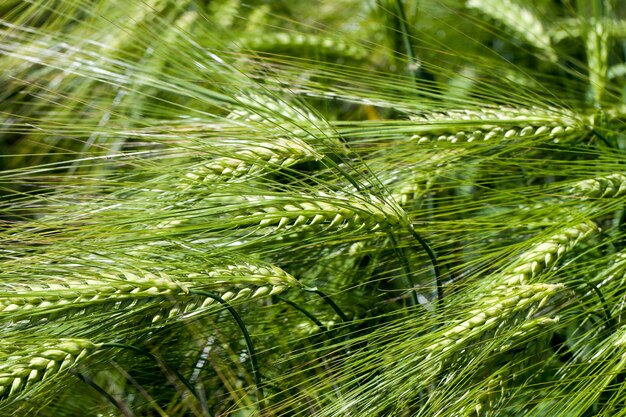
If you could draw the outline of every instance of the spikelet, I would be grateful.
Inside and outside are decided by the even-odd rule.
[[[551,25],[549,32],[554,44],[568,38],[584,37],[586,27],[596,32],[592,37],[603,38],[607,39],[611,37],[618,38],[622,38],[626,37],[626,21],[622,19],[602,18],[597,19],[593,18],[589,23],[579,17],[575,18],[570,18],[560,19]],[[587,47],[593,46],[588,35],[587,40]],[[599,29],[593,27],[598,24],[603,27]],[[598,53],[603,55],[603,51]],[[606,45],[601,48],[605,49]]]
[[[233,152],[230,156],[216,158],[209,162],[197,165],[189,169],[178,188],[186,190],[199,186],[205,186],[217,183],[236,179],[243,181],[251,177],[257,177],[273,170],[287,168],[298,163],[322,159],[322,155],[298,138],[287,139],[275,138],[262,144],[257,144],[242,142],[237,144],[240,149]]]
[[[574,136],[589,132],[589,127],[581,119],[571,112],[563,109],[553,109],[498,107],[498,108],[478,110],[454,110],[429,113],[410,118],[418,124],[417,129],[424,132],[413,136],[412,140],[422,143],[434,141],[441,141],[453,143],[462,142],[474,142],[496,140],[510,140],[518,138],[547,138],[556,142]]]
[[[545,329],[559,323],[560,317],[557,316],[553,318],[545,317],[537,317],[523,322],[520,326],[510,337],[508,341],[502,344],[499,348],[499,352],[505,352],[510,350],[516,346],[520,341],[526,340],[535,333],[545,331]]]
[[[27,351],[16,352],[5,358],[0,365],[0,399],[4,400],[17,395],[21,392],[43,381],[47,380],[68,370],[98,349],[99,345],[85,339],[71,339],[67,338],[48,342],[37,348]]]
[[[558,322],[558,318],[534,317],[547,302],[565,287],[561,284],[534,284],[514,286],[500,286],[476,301],[475,306],[464,319],[458,320],[437,332],[437,339],[426,347],[424,351],[425,356],[423,360],[429,363],[430,372],[423,376],[424,387],[453,361],[458,360],[459,353],[470,354],[473,349],[481,350],[485,347],[493,349],[490,353],[492,359],[496,360],[507,354],[507,348],[518,344],[525,340],[530,340],[545,327]],[[496,333],[498,338],[507,337],[508,343],[489,345]],[[513,332],[507,330],[521,321],[523,325],[513,328]],[[473,405],[480,405],[481,401],[474,401]],[[484,343],[476,343],[482,339]],[[501,351],[500,346],[506,347]]]
[[[556,62],[557,58],[551,43],[550,37],[539,18],[529,9],[512,0],[468,0],[466,4],[468,8],[475,9],[493,19],[501,24],[508,30],[523,38],[529,43],[541,50],[550,61]]]
[[[316,226],[323,229],[342,229],[351,228],[355,230],[366,228],[373,231],[379,229],[380,225],[385,222],[391,225],[405,224],[405,220],[402,216],[402,210],[397,207],[372,195],[367,199],[359,199],[346,195],[320,193],[316,195],[301,195],[300,199],[290,198],[287,203],[285,198],[272,196],[247,197],[250,204],[256,206],[256,211],[237,217],[243,221],[266,227],[272,226],[276,229],[292,229],[298,227]]]
[[[532,248],[521,255],[510,269],[506,271],[502,280],[497,282],[502,282],[506,285],[510,285],[525,284],[541,272],[554,266],[559,259],[573,248],[579,241],[584,239],[594,232],[598,231],[598,227],[593,222],[583,222],[568,228],[559,233],[551,236],[542,242],[535,244]]]
[[[245,34],[257,34],[265,31],[268,24],[268,17],[271,12],[271,8],[269,4],[264,4],[262,5],[256,5],[250,13],[246,18],[245,23],[245,28],[244,30]]]
[[[560,19],[554,22],[553,23],[548,30],[551,39],[553,44],[555,44],[569,38],[575,38],[581,36],[581,23],[579,18],[567,18],[565,19]]]
[[[315,335],[320,333],[323,329],[321,328],[310,320],[305,320],[295,325],[293,330],[304,337]],[[322,326],[327,330],[333,330],[337,323],[333,320],[325,320],[321,322]]]
[[[596,288],[600,289],[603,287],[610,285],[616,285],[620,288],[626,281],[626,251],[621,251],[611,255],[607,262],[606,268],[601,271],[593,280]],[[590,296],[595,297],[597,294],[593,288],[587,287],[587,291],[585,293],[585,297]],[[620,311],[623,311],[623,307],[626,302],[626,297],[624,297],[620,307]]]
[[[626,195],[626,174],[622,173],[616,173],[605,176],[581,181],[576,183],[572,186],[570,191],[571,193],[584,199],[593,198],[614,198]]]

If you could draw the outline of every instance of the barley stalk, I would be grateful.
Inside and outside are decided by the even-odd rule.
[[[556,62],[557,58],[551,43],[551,40],[541,21],[531,10],[512,0],[467,0],[466,4],[470,9],[475,9],[502,24],[505,28],[526,40],[526,41],[544,52],[547,58],[551,61]]]
[[[626,174],[620,173],[615,173],[609,175],[586,180],[579,181],[572,186],[570,191],[571,193],[584,199],[593,198],[614,198],[626,195]]]
[[[101,346],[85,339],[76,339],[66,338],[45,343],[41,347],[28,351],[16,352],[7,357],[0,365],[0,399],[4,400],[17,395],[21,392],[41,382],[49,379],[66,371],[91,354]]]

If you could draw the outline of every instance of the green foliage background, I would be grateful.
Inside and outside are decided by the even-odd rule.
[[[422,0],[314,1],[33,0],[3,2],[0,6],[0,400],[1,415],[82,416],[626,416],[626,330],[621,319],[626,298],[625,157],[626,7],[619,1]]]

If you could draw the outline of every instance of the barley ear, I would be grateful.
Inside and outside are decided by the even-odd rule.
[[[477,306],[470,312],[471,317],[457,322],[442,333],[442,338],[426,348],[428,354],[427,359],[436,357],[440,360],[465,346],[471,341],[483,336],[505,322],[514,314],[523,312],[529,315],[564,288],[563,284],[530,284],[532,285],[504,286],[494,289],[491,294],[479,300]]]
[[[247,201],[258,208],[250,214],[237,216],[241,221],[252,225],[257,224],[262,227],[273,227],[274,229],[315,228],[327,230],[360,230],[366,228],[370,230],[378,230],[383,223],[394,225],[405,224],[407,220],[402,216],[403,211],[391,203],[382,200],[374,196],[359,198],[346,194],[337,194],[319,193],[315,195],[301,195],[297,198],[292,197],[287,200],[276,196],[267,196],[247,197]]]
[[[215,158],[209,162],[204,162],[189,168],[178,187],[180,189],[185,191],[202,186],[206,187],[223,182],[236,180],[245,181],[253,177],[258,177],[270,172],[287,168],[299,163],[322,160],[323,156],[302,140],[294,137],[290,139],[276,138],[266,143],[260,144],[242,142],[237,145],[241,148],[233,152],[228,156]]]
[[[258,52],[285,53],[301,55],[304,54],[318,54],[330,57],[338,57],[351,58],[355,60],[360,60],[366,57],[366,51],[357,44],[350,44],[343,40],[336,39],[326,36],[321,36],[312,34],[279,32],[279,33],[268,34],[258,37],[243,40],[239,42],[243,48]]]
[[[557,56],[552,46],[550,37],[540,19],[528,8],[514,0],[467,0],[466,4],[468,8],[477,10],[481,13],[493,19],[502,25],[509,31],[523,38],[529,43],[542,51],[547,59],[553,62],[557,62]]]
[[[609,32],[606,27],[606,23],[601,19],[593,18],[586,24],[587,32],[586,30],[585,44],[587,56],[587,62],[589,74],[589,84],[594,103],[599,106],[605,91],[609,64],[608,57],[609,56],[608,43]]]
[[[420,143],[437,142],[462,143],[493,141],[534,140],[550,140],[556,143],[565,140],[587,135],[590,129],[588,121],[567,109],[555,108],[521,107],[501,106],[497,107],[480,109],[446,110],[422,113],[410,117],[416,122],[415,130],[419,132],[410,138]]]
[[[74,339],[66,338],[44,343],[41,347],[30,350],[16,352],[7,357],[0,366],[0,399],[5,400],[18,395],[22,392],[42,382],[50,379],[67,371],[99,349],[100,345],[85,339]]]
[[[551,268],[561,258],[568,252],[580,241],[586,238],[600,229],[592,222],[583,222],[576,225],[569,227],[564,230],[549,237],[543,241],[534,245],[531,249],[521,254],[515,262],[513,266],[506,271],[501,282],[503,282],[507,285],[518,285],[527,283],[543,271]]]

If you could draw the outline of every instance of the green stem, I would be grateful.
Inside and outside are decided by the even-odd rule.
[[[322,161],[325,165],[338,171],[345,179],[349,181],[352,186],[354,187],[357,192],[361,193],[362,189],[361,185],[345,170],[337,163],[331,159],[328,155],[324,155]]]
[[[441,279],[439,267],[437,261],[436,256],[425,239],[420,236],[413,228],[411,225],[409,229],[414,238],[418,241],[427,254],[433,267],[437,284],[437,299],[440,300],[443,298],[443,287]],[[352,184],[359,193],[361,193],[362,189],[355,179],[342,168],[328,157],[324,158],[330,166],[334,168]],[[405,257],[397,251],[397,248],[394,244],[394,250],[399,259],[403,264],[404,271],[410,284],[413,284],[409,267]],[[414,290],[412,297],[413,297],[415,304],[418,304],[417,296]],[[396,239],[392,236],[391,231],[388,231],[388,235],[393,243]]]
[[[441,279],[441,275],[436,256],[426,239],[419,235],[410,224],[409,229],[412,235],[421,246],[426,252],[429,258],[434,271],[436,281],[437,291],[437,300],[440,301],[443,299],[443,284]]]
[[[89,377],[78,372],[74,371],[69,372],[74,375],[79,379],[88,385],[96,391],[119,409],[122,414],[126,417],[135,417],[135,415],[132,411],[124,402],[117,399],[110,394],[104,389],[96,383]]]
[[[277,296],[276,298],[281,301],[289,305],[302,313],[306,316],[318,326],[322,332],[326,333],[328,330],[314,315],[290,300]]]
[[[616,331],[616,324],[610,314],[610,310],[607,303],[605,298],[599,288],[594,284],[589,282],[585,282],[596,294],[600,300],[601,304],[603,308],[605,324],[606,324],[609,331]]]
[[[604,135],[599,132],[596,128],[594,128],[591,130],[594,135],[604,143],[607,147],[611,148],[615,148]]]
[[[192,294],[203,296],[216,300],[225,308],[226,308],[237,323],[244,337],[247,348],[250,354],[251,370],[256,386],[259,399],[259,404],[262,404],[264,399],[261,383],[261,377],[259,371],[257,359],[253,343],[243,321],[239,315],[230,304],[218,295],[216,294],[200,290],[191,289],[188,291]]]
[[[304,288],[304,291],[314,293],[318,295],[337,313],[343,322],[347,323],[350,321],[340,308],[334,302],[330,297],[321,291],[316,288]]]
[[[406,17],[405,10],[402,0],[395,0],[396,11],[398,15],[398,21],[400,28],[402,39],[406,53],[408,62],[407,70],[413,81],[414,85],[416,84],[416,77],[415,70],[412,69],[412,66],[416,64],[413,45],[411,40],[411,36],[409,30]]]
[[[610,310],[607,302],[600,289],[594,283],[585,281],[582,279],[578,279],[573,282],[578,282],[583,284],[589,287],[596,294],[600,301],[602,308],[603,312],[603,316],[597,315],[602,319],[603,319],[607,327],[607,331],[612,332],[616,330],[617,326],[615,320],[611,317]]]
[[[111,342],[100,345],[104,348],[119,348],[129,350],[147,357],[161,364],[168,372],[172,372],[198,400],[199,396],[193,387],[185,377],[176,370],[169,367],[163,360],[159,360],[155,355],[148,351],[134,346],[121,343]]]
[[[399,260],[402,266],[403,271],[409,284],[412,287],[410,292],[415,306],[419,305],[419,301],[417,295],[416,285],[413,279],[412,274],[408,260],[404,252],[400,250],[394,235],[392,231],[388,229],[388,237],[391,241],[392,247],[396,256]]]

